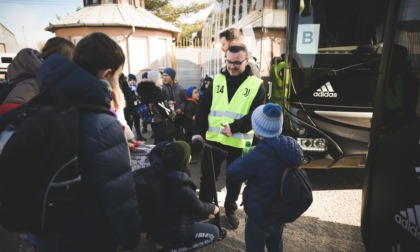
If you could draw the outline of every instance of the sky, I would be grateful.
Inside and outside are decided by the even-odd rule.
[[[76,11],[78,7],[83,7],[83,0],[0,0],[0,23],[1,23],[14,34],[21,48],[29,47],[38,49],[38,42],[44,42],[55,35],[44,30],[50,23],[55,23],[58,21],[57,16],[64,17]]]
[[[75,13],[78,7],[83,7],[83,0],[0,0],[0,23],[2,24],[14,34],[21,49],[22,48],[29,47],[39,49],[38,44],[45,41],[54,36],[54,34],[43,30],[51,23],[55,23],[58,21],[57,16],[63,18],[70,14]],[[183,1],[177,0],[173,0],[174,4]],[[197,15],[197,17],[201,16],[201,18],[205,17],[209,14],[205,15]]]

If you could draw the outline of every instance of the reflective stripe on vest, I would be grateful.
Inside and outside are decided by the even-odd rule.
[[[212,141],[218,142],[222,144],[238,148],[243,148],[246,141],[252,141],[254,133],[253,130],[246,133],[234,133],[230,138],[220,133],[221,129],[223,128],[222,124],[229,124],[236,120],[237,120],[248,114],[252,103],[257,93],[262,82],[262,80],[250,75],[239,87],[230,101],[228,101],[227,86],[225,75],[219,74],[215,76],[213,83],[213,98],[209,116],[209,127],[206,133],[206,139]]]

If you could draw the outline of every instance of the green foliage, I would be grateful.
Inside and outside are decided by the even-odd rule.
[[[193,24],[188,23],[188,24],[179,22],[181,17],[188,20],[189,15],[194,14],[208,7],[212,4],[212,1],[208,0],[208,2],[199,3],[187,1],[185,1],[188,5],[175,5],[171,3],[171,0],[145,0],[145,9],[151,12],[155,15],[168,22],[173,24],[181,29],[180,39],[191,38],[192,34],[200,31],[203,25],[203,21],[197,21]]]
[[[183,17],[188,17],[188,15],[196,13],[210,6],[212,3],[211,1],[203,3],[199,3],[193,2],[187,5],[176,5],[172,4],[170,0],[145,0],[145,9],[146,9],[162,19],[175,25],[180,25],[179,21],[180,17],[185,16]]]
[[[180,39],[189,38],[191,38],[193,33],[196,33],[201,30],[201,29],[203,25],[203,21],[197,21],[196,23],[192,24],[182,24],[179,26],[178,26],[181,30]]]

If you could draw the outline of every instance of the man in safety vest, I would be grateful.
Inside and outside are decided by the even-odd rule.
[[[210,84],[203,97],[199,105],[194,125],[194,135],[192,138],[193,142],[205,138],[208,144],[218,147],[228,152],[227,161],[227,166],[241,155],[244,146],[246,141],[252,141],[253,135],[251,120],[251,116],[254,109],[260,105],[265,103],[266,93],[262,84],[262,80],[252,75],[250,67],[248,65],[248,52],[246,47],[242,44],[237,44],[227,48],[226,61],[227,70],[215,76],[212,84]],[[239,220],[235,213],[237,206],[236,202],[238,198],[241,188],[241,183],[236,183],[226,182],[227,193],[224,206],[227,219],[231,228],[236,229],[239,225]],[[203,154],[201,169],[201,180],[199,198],[205,202],[212,202],[214,197],[214,187],[211,168],[207,154]],[[216,178],[220,173],[220,167],[224,157],[216,152],[213,153],[214,170]]]

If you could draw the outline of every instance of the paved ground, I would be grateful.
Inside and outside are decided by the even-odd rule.
[[[311,180],[313,187],[314,202],[307,212],[295,222],[287,225],[284,231],[284,243],[285,251],[290,252],[298,252],[315,251],[324,252],[328,251],[343,252],[356,252],[365,251],[361,240],[360,229],[360,216],[362,189],[364,174],[364,170],[360,169],[342,169],[340,170],[308,170],[308,174]],[[227,238],[213,245],[201,249],[200,251],[213,252],[228,252],[245,251],[244,232],[244,213],[242,208],[237,212],[241,220],[241,224],[237,230],[230,230],[227,225],[224,215],[224,209],[222,207],[221,223],[223,228],[227,229]],[[223,206],[224,194],[225,169],[222,169],[221,174],[217,183],[219,205]],[[192,180],[199,186],[200,168],[200,163],[195,164],[190,164],[189,168],[192,174]],[[147,241],[143,236],[141,241],[135,252],[156,251]],[[148,139],[150,134],[145,134]],[[240,204],[241,198],[238,201]]]
[[[364,251],[364,247],[361,240],[360,231],[360,216],[362,187],[364,172],[362,169],[344,169],[340,170],[312,170],[308,171],[314,190],[314,202],[307,212],[295,222],[287,225],[284,231],[284,241],[285,251],[290,252],[298,252],[315,251],[324,252],[328,251],[341,252],[355,252]],[[228,230],[224,215],[224,209],[221,208],[222,215],[221,220],[222,225],[227,231],[227,238],[215,244],[200,250],[200,251],[215,252],[245,251],[244,234],[244,213],[241,209],[237,212],[241,220],[241,224],[237,230]],[[0,252],[18,252],[17,235],[8,233],[0,228]],[[225,176],[225,169],[222,169],[222,173],[218,181],[217,186],[219,193],[219,205],[223,206],[223,202],[224,198],[223,191]],[[142,240],[134,252],[151,252],[156,251],[143,236]],[[200,163],[189,165],[192,176],[194,182],[199,186],[200,168]],[[144,135],[150,139],[150,132]],[[148,140],[147,143],[152,143],[153,140]]]

